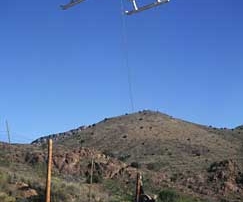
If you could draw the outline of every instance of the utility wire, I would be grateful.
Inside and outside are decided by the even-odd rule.
[[[131,108],[131,112],[134,112],[134,106],[133,93],[132,84],[131,71],[131,67],[129,65],[128,55],[128,51],[127,28],[125,14],[124,12],[125,8],[123,1],[124,0],[121,0],[121,9],[122,31],[122,38],[123,46],[124,64],[125,68],[126,66],[127,71],[127,75],[129,91],[129,96]]]

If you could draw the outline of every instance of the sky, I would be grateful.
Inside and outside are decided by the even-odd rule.
[[[122,10],[122,3],[125,9],[131,9],[130,1],[88,0],[66,11],[62,11],[59,6],[68,2],[69,0],[36,1],[24,0],[1,1],[0,25],[0,141],[7,141],[6,126],[4,122],[8,121],[12,142],[26,143],[44,135],[66,131],[83,125],[87,125],[98,122],[107,117],[111,117],[146,109],[158,111],[192,122],[207,125],[232,128],[243,124],[243,95],[242,91],[243,83],[243,2],[238,0],[234,1],[222,0],[201,1],[189,0],[172,0],[167,4],[130,16],[124,16]],[[129,79],[134,105],[132,109],[129,93]],[[139,5],[149,2],[140,0]]]

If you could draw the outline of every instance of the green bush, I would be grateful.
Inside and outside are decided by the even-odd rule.
[[[118,156],[118,160],[122,161],[126,161],[127,159],[131,157],[131,155],[129,154],[120,154],[122,155]]]
[[[5,173],[0,171],[0,190],[2,191],[6,190],[4,191],[8,190],[8,184],[10,183],[11,177],[9,174]]]
[[[7,195],[6,193],[0,192],[0,201],[3,202],[14,202],[17,200],[15,198]]]
[[[241,175],[240,173],[238,177],[237,175],[236,181],[238,184],[242,184],[243,186],[243,174],[241,172]]]
[[[166,190],[162,190],[159,194],[159,200],[163,202],[177,202],[179,198],[179,196],[174,190],[168,189]]]
[[[103,179],[103,176],[97,173],[94,173],[92,177],[92,183],[102,183]],[[89,174],[86,179],[86,182],[89,183],[90,183],[91,177],[91,175]]]
[[[189,196],[182,195],[178,194],[175,190],[171,189],[165,189],[167,190],[163,190],[159,193],[158,200],[160,202],[203,202],[199,199],[196,199]]]
[[[148,163],[147,165],[147,169],[150,170],[154,171],[158,171],[162,168],[161,167],[160,163],[154,162],[156,163]]]
[[[132,162],[130,165],[131,167],[136,168],[141,168],[141,166],[139,162]]]

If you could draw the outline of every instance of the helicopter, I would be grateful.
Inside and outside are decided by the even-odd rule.
[[[158,6],[169,2],[171,0],[157,0],[154,2],[149,4],[141,5],[143,6],[138,6],[137,2],[135,1],[137,0],[130,0],[132,4],[133,8],[133,9],[129,11],[127,9],[125,12],[126,15],[130,15],[141,12],[145,10],[153,8]],[[78,4],[83,2],[84,1],[86,0],[70,0],[70,2],[68,4],[62,5],[61,6],[62,9],[65,10],[66,10]]]

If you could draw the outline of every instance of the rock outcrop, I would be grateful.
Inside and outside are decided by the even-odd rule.
[[[41,137],[37,139],[30,143],[33,145],[40,145],[46,143],[47,143],[48,139],[52,139],[54,141],[62,140],[74,135],[78,134],[80,132],[85,129],[86,129],[86,126],[79,126],[81,127],[64,132],[55,134],[51,134],[46,136]]]

